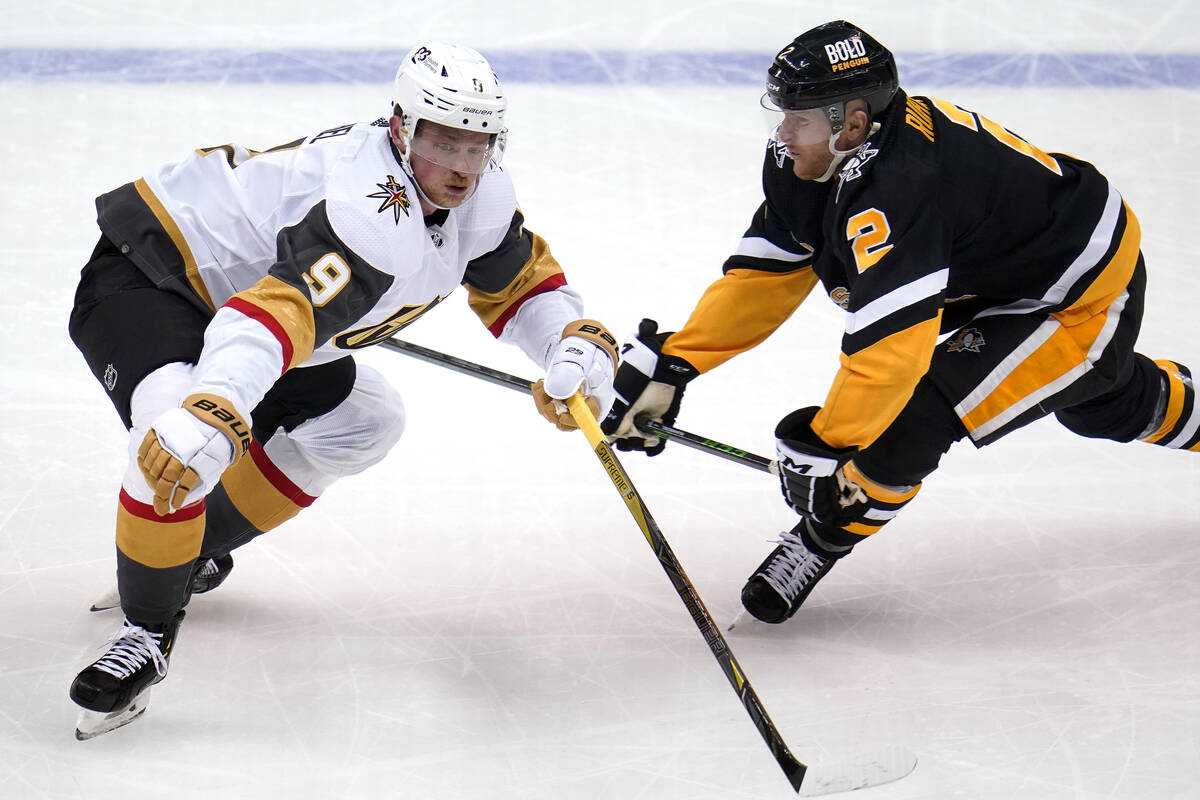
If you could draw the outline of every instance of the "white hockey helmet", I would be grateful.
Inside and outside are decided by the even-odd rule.
[[[507,133],[504,122],[507,100],[497,77],[484,57],[472,48],[430,41],[414,48],[402,60],[394,80],[392,105],[400,107],[401,133],[409,152],[421,119],[448,127],[490,135],[487,155],[478,169],[465,171],[482,171],[489,162],[498,164],[502,157]]]

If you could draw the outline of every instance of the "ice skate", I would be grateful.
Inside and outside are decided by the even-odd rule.
[[[232,570],[233,562],[231,553],[207,558],[202,557],[197,560],[193,568],[191,594],[201,594],[215,589],[221,585]],[[120,598],[118,590],[115,586],[89,606],[89,612],[98,612],[120,607]]]
[[[193,594],[202,594],[217,588],[223,583],[233,568],[233,560],[230,553],[206,558],[202,557],[198,559],[193,570],[191,592]]]
[[[759,566],[744,586],[741,595],[742,603],[747,612],[761,621],[774,624],[781,623],[793,616],[822,577],[829,572],[837,559],[823,556],[813,552],[803,542],[801,532],[809,522],[803,519],[792,531],[780,533],[779,544]]]
[[[166,677],[170,655],[184,612],[180,611],[171,621],[163,624],[141,626],[126,620],[120,629],[109,637],[104,655],[78,674],[70,689],[70,698],[83,709],[78,718],[75,735],[81,741],[90,739],[132,722],[144,712],[148,704],[151,687]]]

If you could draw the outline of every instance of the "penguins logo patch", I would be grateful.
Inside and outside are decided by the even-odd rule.
[[[790,157],[786,147],[782,142],[772,140],[770,144],[777,167],[782,168],[786,159]]]
[[[946,348],[947,352],[960,352],[967,351],[976,353],[980,352],[986,343],[982,334],[978,329],[972,328],[966,328],[958,332],[947,344]]]

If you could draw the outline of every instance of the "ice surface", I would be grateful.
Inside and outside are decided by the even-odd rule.
[[[402,390],[410,423],[404,440],[381,466],[336,486],[292,523],[242,550],[226,585],[192,602],[168,677],[143,720],[92,742],[75,742],[68,682],[120,620],[85,610],[112,583],[114,496],[125,453],[122,427],[65,334],[75,279],[95,240],[93,197],[195,147],[237,141],[259,149],[343,122],[382,114],[391,79],[254,84],[245,78],[119,82],[68,72],[34,80],[10,69],[0,81],[0,162],[5,190],[0,225],[0,399],[0,797],[124,799],[169,785],[175,798],[784,798],[790,790],[583,438],[554,432],[518,394],[381,350],[361,354]],[[860,748],[901,742],[921,758],[908,779],[860,794],[864,798],[1191,799],[1200,789],[1200,470],[1196,455],[1079,439],[1045,420],[981,452],[960,444],[901,518],[832,572],[787,626],[738,625],[728,640],[779,730],[800,759],[840,759]],[[643,82],[513,82],[509,167],[530,227],[546,238],[594,314],[623,336],[645,315],[678,327],[739,237],[758,202],[762,133],[754,80]],[[1072,85],[968,80],[950,70],[905,87],[974,108],[1042,146],[1096,161],[1140,217],[1150,278],[1140,350],[1200,367],[1200,281],[1195,252],[1200,94],[1186,72],[1165,76],[1155,66],[1193,63],[1200,20],[1195,3],[862,3],[837,9],[921,65],[987,55],[1015,65],[1048,54],[1075,74]],[[581,60],[619,50],[628,64],[691,48],[771,55],[793,35],[836,12],[795,2],[438,4],[339,2],[337,15],[290,3],[217,2],[183,13],[146,1],[120,4],[60,2],[7,10],[0,48],[55,57],[89,48],[177,50],[176,67],[212,63],[213,49],[402,51],[420,38],[441,37],[508,54],[576,52]],[[716,620],[732,621],[741,584],[791,518],[771,477],[679,446],[652,461],[627,454],[623,462]],[[767,343],[690,386],[679,426],[769,456],[773,423],[790,409],[821,401],[836,364],[840,312],[816,295]],[[521,375],[537,376],[520,352],[495,344],[458,297],[407,331],[413,341]],[[1149,64],[1147,81],[1128,83],[1086,69],[1096,52]]]

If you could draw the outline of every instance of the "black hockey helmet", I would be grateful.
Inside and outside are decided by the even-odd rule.
[[[803,110],[837,105],[860,98],[867,102],[873,118],[887,109],[899,86],[898,73],[892,53],[854,24],[839,20],[823,24],[800,35],[778,53],[769,69],[763,106],[777,110]]]

